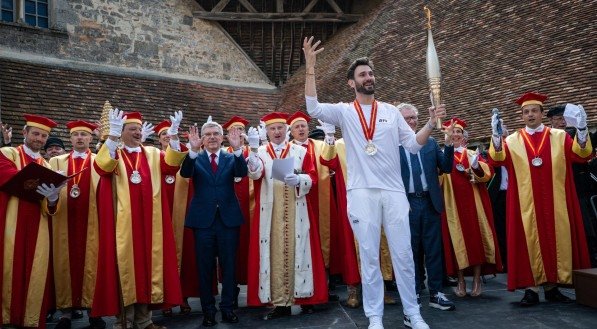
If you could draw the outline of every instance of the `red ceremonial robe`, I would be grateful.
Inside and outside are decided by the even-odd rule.
[[[549,283],[565,285],[572,285],[572,269],[590,268],[590,263],[584,228],[577,197],[571,167],[571,162],[585,162],[593,154],[590,138],[582,149],[576,140],[572,140],[564,130],[546,128],[542,131],[529,136],[524,128],[508,136],[503,143],[501,150],[497,153],[491,141],[489,154],[495,166],[505,165],[508,173],[507,206],[506,213],[507,229],[508,289],[512,290]],[[539,167],[531,164],[535,158],[540,158],[542,162]]]
[[[320,163],[334,172],[333,178],[335,183],[335,190],[333,194],[336,213],[336,220],[329,222],[335,225],[330,228],[331,236],[336,242],[330,244],[337,247],[337,251],[334,257],[340,265],[339,272],[342,276],[344,281],[347,285],[356,285],[361,282],[356,246],[354,236],[349,221],[347,206],[346,175],[345,149],[335,146],[331,146],[326,144],[323,148],[320,158]]]
[[[104,244],[110,239],[103,239],[99,234],[100,221],[113,221],[113,216],[111,212],[100,218],[98,207],[100,203],[97,192],[102,179],[92,168],[95,155],[87,151],[87,157],[73,159],[71,153],[55,157],[49,160],[52,169],[65,172],[70,176],[80,171],[80,174],[69,180],[66,187],[61,191],[57,213],[52,217],[53,265],[57,308],[92,308],[94,304],[94,296],[96,292],[100,294],[110,293],[109,298],[112,302],[95,304],[94,314],[110,315],[114,314],[119,310],[112,304],[118,300],[116,290],[99,291],[105,289],[96,290],[98,281],[115,283],[115,263],[104,267],[98,268],[98,259],[99,251],[105,249],[114,251],[113,245]],[[71,191],[79,191],[79,195],[75,197],[71,196]],[[78,186],[73,190],[74,185]]]
[[[493,274],[502,270],[502,266],[494,224],[490,198],[485,183],[489,181],[493,175],[493,169],[480,158],[478,171],[483,172],[482,176],[475,175],[475,183],[471,183],[471,175],[466,171],[459,171],[457,167],[461,166],[470,170],[469,158],[475,155],[474,151],[466,150],[467,154],[455,151],[452,173],[440,176],[440,181],[443,191],[445,203],[445,210],[442,214],[442,231],[446,271],[448,275],[456,276],[459,270],[469,269],[473,266],[482,265],[482,274]],[[472,271],[466,271],[465,275],[472,275]]]
[[[135,304],[151,304],[153,308],[169,307],[181,304],[182,298],[171,215],[166,195],[163,191],[163,183],[166,176],[176,174],[185,154],[169,149],[163,154],[156,147],[141,147],[141,152],[129,152],[125,150],[117,150],[116,160],[110,157],[108,147],[104,144],[98,153],[94,166],[98,173],[103,176],[112,176],[116,191],[116,241],[118,270],[121,290],[124,306]],[[142,180],[136,184],[130,179],[136,169]]]
[[[9,325],[24,327],[38,327],[45,328],[46,311],[49,303],[50,286],[49,282],[50,248],[50,238],[47,203],[45,199],[41,202],[32,202],[14,197],[4,192],[0,192],[0,254],[2,258],[0,265],[0,286],[2,290],[2,298],[0,302],[0,318],[3,325]],[[27,155],[22,146],[17,148],[7,147],[0,149],[0,186],[7,182],[28,164],[35,161],[49,168],[49,164],[41,158],[36,160]],[[38,193],[33,189],[30,193]]]

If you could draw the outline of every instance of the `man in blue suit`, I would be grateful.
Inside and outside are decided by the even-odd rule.
[[[235,265],[240,226],[244,222],[239,203],[234,190],[234,177],[246,177],[248,172],[247,163],[242,156],[240,131],[230,131],[227,138],[234,151],[233,154],[220,150],[223,139],[223,129],[218,123],[211,121],[204,124],[201,129],[201,138],[198,132],[198,127],[192,126],[189,132],[190,150],[181,167],[181,176],[192,179],[194,187],[194,194],[186,217],[185,226],[192,228],[194,232],[196,253],[199,275],[201,304],[204,315],[203,326],[208,327],[216,325],[215,315],[217,311],[212,291],[216,261],[217,257],[222,270],[222,289],[220,307],[222,322],[237,323],[239,318],[233,311],[234,290],[236,286],[235,277]],[[204,150],[200,150],[203,144]]]
[[[406,152],[400,145],[401,173],[410,206],[409,216],[411,236],[411,244],[415,266],[415,279],[417,296],[423,288],[423,258],[427,270],[428,284],[430,295],[429,306],[442,310],[455,310],[455,305],[442,293],[443,285],[442,236],[440,215],[444,208],[442,191],[439,185],[438,176],[440,172],[451,172],[452,168],[454,147],[447,143],[443,153],[434,138],[430,137],[427,142],[417,154]],[[416,132],[418,121],[418,111],[413,105],[401,102],[397,107],[410,127]],[[450,135],[454,126],[447,128],[445,132]]]

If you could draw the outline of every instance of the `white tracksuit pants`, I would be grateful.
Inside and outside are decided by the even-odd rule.
[[[347,195],[349,219],[353,231],[358,241],[361,267],[361,277],[364,309],[366,317],[377,316],[383,316],[384,306],[384,284],[380,268],[380,259],[379,255],[381,230],[382,224],[386,234],[404,314],[408,316],[421,313],[416,299],[415,282],[415,273],[411,242],[409,222],[409,204],[405,193],[374,188],[363,188],[349,190]]]

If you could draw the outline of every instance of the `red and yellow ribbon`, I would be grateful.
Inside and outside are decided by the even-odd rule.
[[[359,117],[360,123],[367,141],[370,142],[374,139],[373,138],[376,126],[377,108],[377,102],[374,100],[372,103],[372,107],[371,116],[369,121],[369,125],[367,125],[360,103],[355,99],[354,103],[354,107]]]

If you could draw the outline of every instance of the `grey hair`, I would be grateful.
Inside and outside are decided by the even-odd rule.
[[[220,134],[221,135],[223,135],[223,130],[222,126],[218,123],[214,121],[210,121],[203,124],[201,128],[201,136],[205,135],[204,134],[204,130],[208,128],[210,128],[217,127]]]
[[[413,105],[409,103],[401,103],[397,105],[396,106],[401,113],[403,109],[410,109],[414,111],[417,116],[418,116],[418,109]]]

